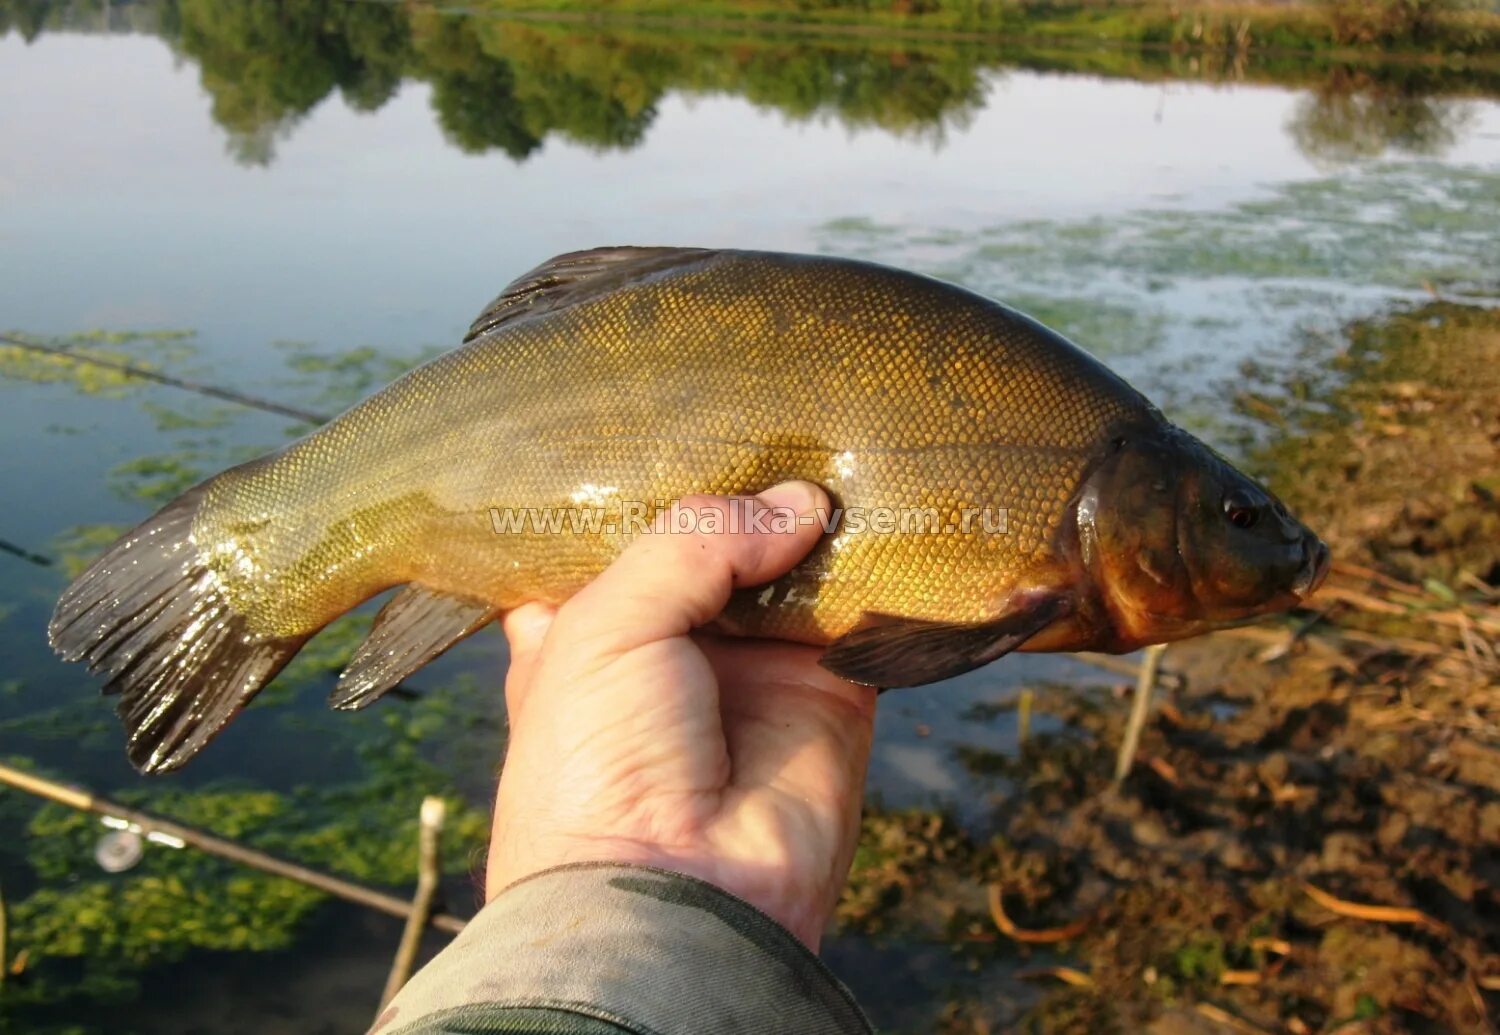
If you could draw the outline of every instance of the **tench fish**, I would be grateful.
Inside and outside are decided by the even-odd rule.
[[[739,591],[714,626],[724,633],[827,645],[822,664],[843,677],[882,687],[917,685],[960,674],[1013,651],[1127,651],[1293,607],[1317,587],[1328,569],[1328,549],[1271,494],[1168,420],[1140,393],[1078,347],[1020,312],[943,281],[862,261],[745,251],[618,247],[562,255],[515,281],[477,318],[461,347],[416,369],[302,440],[202,482],[120,539],[63,593],[49,628],[56,650],[106,676],[128,734],[128,758],[145,773],[175,769],[197,753],[313,635],[338,615],[396,586],[332,693],[333,707],[361,708],[451,646],[524,601],[562,602],[602,570],[649,517],[686,493],[750,494],[790,478],[824,485],[835,505],[824,540],[800,566],[770,585]]]

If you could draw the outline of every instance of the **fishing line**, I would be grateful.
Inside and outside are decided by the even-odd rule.
[[[0,343],[36,353],[116,371],[131,377],[230,402],[308,423],[320,425],[331,420],[328,416],[217,386],[175,377],[123,362],[77,353],[64,348],[24,340],[5,334],[0,334]],[[9,554],[40,567],[52,567],[53,559],[0,538],[0,552]]]

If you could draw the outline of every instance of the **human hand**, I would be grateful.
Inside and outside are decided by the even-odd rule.
[[[536,603],[515,609],[504,620],[512,658],[505,686],[511,739],[497,797],[487,879],[490,898],[518,879],[557,865],[593,860],[655,866],[698,877],[753,903],[815,950],[853,862],[873,726],[876,691],[838,678],[816,664],[821,649],[783,642],[742,640],[693,632],[723,610],[732,589],[770,581],[793,567],[816,543],[822,526],[814,520],[786,530],[655,532],[639,537],[605,572],[557,610]],[[803,515],[830,506],[825,493],[808,483],[789,482],[761,493],[751,506],[789,508]],[[726,497],[685,498],[677,507],[700,513],[729,508]]]

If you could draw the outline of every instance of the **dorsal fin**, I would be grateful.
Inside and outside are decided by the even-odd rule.
[[[691,248],[618,246],[567,253],[551,259],[512,282],[474,321],[464,339],[466,343],[486,332],[522,317],[558,310],[586,298],[596,297],[636,277],[671,268],[712,254],[711,250]]]

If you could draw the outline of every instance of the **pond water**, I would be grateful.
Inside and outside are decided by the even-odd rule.
[[[417,360],[449,347],[500,286],[554,253],[603,244],[687,244],[816,251],[869,257],[947,277],[1025,308],[1106,359],[1186,424],[1232,452],[1257,433],[1231,403],[1247,364],[1272,368],[1335,352],[1343,324],[1442,295],[1491,302],[1500,243],[1500,109],[1493,83],[1409,69],[1350,70],[1284,60],[1273,68],[1084,49],[1034,53],[991,44],[508,20],[477,13],[326,1],[0,3],[0,301],[0,330],[323,412],[336,412]],[[454,838],[477,831],[503,738],[501,637],[479,636],[421,675],[418,700],[390,700],[359,716],[327,715],[320,704],[357,629],[334,635],[185,772],[147,783],[124,765],[120,733],[87,675],[50,657],[43,628],[69,567],[193,480],[307,430],[286,418],[0,347],[1,541],[56,563],[0,554],[0,754],[376,882],[406,880],[409,848],[383,848],[386,818],[406,837],[423,792],[460,794],[473,806]],[[140,932],[155,910],[183,910],[180,894],[142,892],[113,919],[96,914],[131,878],[107,883],[84,852],[99,831],[6,795],[0,801],[0,887],[23,911],[22,933],[56,921],[28,991],[0,993],[0,1009],[37,1029],[111,1014],[114,1029],[250,1031],[351,1031],[372,1012],[395,936],[394,924],[295,899],[267,921],[260,884],[199,916],[216,934],[182,944]],[[1120,678],[1073,659],[1026,657],[882,704],[870,794],[882,807],[942,808],[982,832],[997,782],[964,766],[972,751],[1013,752],[1009,705],[1023,685],[1107,686]],[[831,940],[827,956],[887,1029],[927,1030],[954,989],[981,987],[1022,1002],[1027,994],[1003,963],[980,970],[954,962],[941,944],[845,933]],[[147,860],[175,879],[223,893],[228,872]],[[447,897],[457,912],[473,908],[462,853]]]

